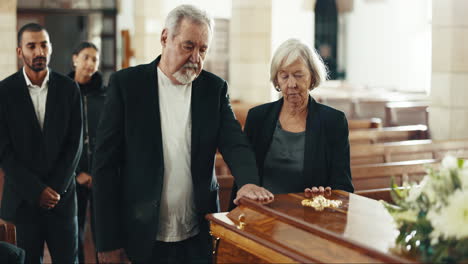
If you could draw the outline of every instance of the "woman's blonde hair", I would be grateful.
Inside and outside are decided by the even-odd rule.
[[[278,91],[276,80],[278,72],[282,67],[287,67],[298,59],[301,59],[308,67],[311,74],[311,86],[308,90],[312,90],[317,87],[327,79],[327,70],[321,58],[315,49],[311,49],[307,44],[297,39],[292,38],[287,40],[278,47],[273,56],[270,69],[270,80]]]

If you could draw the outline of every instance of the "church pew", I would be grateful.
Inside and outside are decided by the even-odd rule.
[[[242,128],[246,125],[245,124],[248,112],[250,109],[260,104],[261,103],[248,103],[237,101],[232,101],[231,106],[236,118],[239,122]]]
[[[363,196],[371,199],[378,200],[382,200],[388,203],[393,203],[390,192],[391,192],[391,188],[377,188],[379,189],[375,189],[361,190],[355,191],[355,194]]]
[[[217,179],[220,187],[219,190],[219,196],[220,208],[221,212],[223,212],[227,211],[230,203],[232,188],[234,181],[234,177],[230,174],[221,175],[217,174]]]
[[[362,129],[377,128],[381,128],[382,126],[382,120],[379,118],[370,118],[368,119],[349,119],[348,122],[348,128],[349,130]]]
[[[215,157],[215,171],[216,175],[230,175],[231,173],[221,154],[218,152]]]
[[[385,188],[389,188],[391,183],[391,179],[393,176],[397,185],[402,185],[404,180],[408,180],[418,182],[426,173],[427,166],[438,166],[438,161],[434,159],[426,159],[422,160],[407,161],[384,163],[360,165],[356,165],[351,167],[352,178],[353,184],[356,192],[373,189]],[[220,205],[222,211],[226,211],[228,207],[231,194],[231,190],[233,182],[233,176],[229,174],[225,175],[217,174],[217,178],[220,185]],[[385,194],[371,194],[370,195],[385,197]]]
[[[232,101],[231,106],[236,118],[239,122],[242,128],[246,125],[245,124],[248,112],[250,109],[260,104],[261,103],[248,103],[237,101]],[[382,127],[382,119],[378,118],[368,118],[366,119],[348,119],[348,126],[350,130],[359,129],[378,128]]]
[[[415,124],[421,124],[428,125],[428,111],[427,111],[429,104],[427,101],[416,101],[418,102],[410,101],[403,101],[399,102],[390,102],[385,105],[385,114],[386,126],[397,126]]]
[[[354,100],[355,108],[354,106],[355,112],[355,118],[368,118],[375,117],[380,118],[384,121],[385,115],[385,106],[387,102],[388,104],[388,99],[380,99],[370,98],[364,99],[366,98],[360,98],[362,99]]]
[[[389,187],[385,188],[372,189],[364,190],[359,190],[354,192],[355,194],[363,196],[371,199],[378,200],[382,200],[388,203],[393,204],[394,204],[393,200],[391,196],[391,190],[393,190]],[[402,186],[396,188],[399,190],[403,190],[409,187],[400,187]]]
[[[355,191],[390,187],[392,177],[394,178],[397,185],[402,185],[403,181],[413,181],[418,182],[426,173],[426,169],[429,167],[438,167],[439,162],[434,159],[427,159],[423,160],[406,161],[385,163],[383,163],[351,166],[351,170]]]
[[[350,144],[371,144],[385,142],[389,142],[409,140],[416,139],[427,139],[427,126],[423,125],[413,125],[409,126],[387,127],[379,128],[351,130],[349,130],[349,138]]]
[[[351,145],[351,160],[353,181],[357,190],[380,188],[389,187],[391,176],[395,174],[398,185],[402,183],[403,178],[409,175],[410,179],[417,180],[425,174],[425,162],[420,160],[430,160],[432,164],[435,160],[441,160],[447,153],[451,152],[457,154],[462,153],[462,157],[468,158],[468,139],[460,140],[446,140],[442,141],[420,140],[415,140],[367,145]],[[216,160],[216,171],[217,175],[227,175],[222,177],[230,179],[224,184],[221,183],[221,193],[227,194],[230,198],[230,190],[232,182],[232,177],[229,170],[223,160],[221,155],[218,152]],[[221,208],[225,208],[227,198],[221,198]],[[377,163],[385,163],[368,166],[361,166],[364,164],[375,164]],[[415,162],[406,162],[412,160]],[[372,175],[375,171],[377,174]]]
[[[231,190],[233,185],[234,179],[227,165],[224,161],[220,153],[216,153],[215,164],[215,171],[220,188],[219,187],[220,208],[222,212],[227,211],[229,204],[229,200],[231,196]]]
[[[442,159],[445,155],[450,154],[457,156],[464,157],[468,156],[468,139],[460,139],[458,140],[412,140],[397,142],[392,142],[372,144],[355,144],[350,146],[351,165],[370,164],[375,163],[392,162],[423,159]]]
[[[16,229],[14,224],[7,222],[1,219],[0,220],[0,241],[2,241],[7,242],[11,244],[16,245]]]

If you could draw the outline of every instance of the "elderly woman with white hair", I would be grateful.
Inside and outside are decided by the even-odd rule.
[[[262,186],[275,194],[282,193],[300,192],[304,191],[305,195],[329,193],[333,189],[337,189],[354,192],[350,170],[350,158],[347,120],[343,112],[318,103],[308,93],[326,80],[326,69],[323,62],[316,51],[297,39],[288,39],[276,51],[272,59],[270,74],[270,79],[276,90],[283,95],[279,100],[252,108],[248,114],[245,127],[245,131],[255,152]]]

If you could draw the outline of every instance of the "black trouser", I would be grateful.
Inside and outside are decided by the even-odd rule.
[[[76,187],[77,196],[78,214],[78,258],[80,263],[85,263],[84,253],[85,237],[85,231],[88,201],[89,201],[90,211],[91,214],[90,219],[90,224],[93,242],[95,242],[94,217],[93,213],[92,190],[84,186],[77,184]],[[96,255],[93,251],[93,253],[96,258]],[[97,263],[97,257],[96,260]]]
[[[17,220],[15,221],[17,237],[17,246],[24,249],[26,254],[25,264],[35,263],[42,263],[44,248],[44,243],[46,241],[53,263],[77,263],[77,216],[66,216],[60,215],[51,210],[41,209],[37,207],[33,207],[24,203],[19,209]]]
[[[206,235],[203,233],[182,241],[178,242],[166,242],[156,241],[153,246],[152,256],[150,260],[144,263],[150,264],[155,263],[212,263],[212,242],[211,238],[207,233]]]

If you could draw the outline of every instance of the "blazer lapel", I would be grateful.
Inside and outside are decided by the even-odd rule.
[[[194,171],[193,168],[197,163],[196,158],[198,155],[200,140],[201,129],[203,125],[201,120],[204,120],[203,114],[204,105],[203,107],[204,102],[203,89],[202,85],[203,81],[203,76],[201,75],[192,82],[191,107],[191,118],[192,122],[191,141],[191,163],[192,171]]]
[[[23,74],[22,68],[17,74],[18,74],[17,82],[16,86],[18,87],[17,92],[17,97],[15,101],[21,106],[25,108],[21,110],[24,114],[24,118],[27,118],[25,124],[31,124],[33,129],[42,136],[42,132],[39,123],[38,118],[36,115],[35,109]]]
[[[46,138],[48,134],[48,132],[52,131],[56,131],[53,128],[55,127],[53,123],[57,119],[53,117],[57,112],[57,84],[55,80],[55,76],[53,72],[50,72],[49,75],[48,89],[47,94],[45,114],[43,128],[43,133]],[[51,71],[50,68],[49,71]]]
[[[260,127],[261,127],[262,131],[258,140],[262,143],[258,144],[259,148],[259,157],[263,157],[262,164],[258,164],[259,170],[263,170],[265,158],[270,147],[275,129],[278,121],[279,116],[283,103],[283,98],[280,99],[272,104],[271,108],[268,112],[263,123]],[[263,185],[263,171],[260,171],[259,176],[260,174],[260,184]]]
[[[262,140],[263,138],[264,144],[261,145],[266,147],[265,148],[262,151],[265,157],[266,156],[266,152],[270,147],[272,139],[278,120],[279,116],[283,103],[284,98],[282,98],[272,105],[272,108],[268,115],[266,116],[263,127],[263,135]]]
[[[147,113],[151,113],[148,118],[148,128],[154,131],[150,134],[154,135],[153,140],[155,140],[155,144],[159,147],[159,152],[161,158],[161,162],[163,162],[162,136],[161,125],[160,111],[159,96],[159,91],[157,71],[157,66],[160,60],[160,55],[156,60],[151,63],[147,65],[146,71],[144,73],[144,87],[147,87],[146,94],[142,94],[142,100],[148,100],[152,101],[144,105],[152,106]]]
[[[308,110],[308,114],[306,124],[306,137],[305,142],[304,163],[303,168],[304,178],[303,176],[305,187],[312,187],[313,182],[317,182],[317,180],[313,181],[313,178],[322,177],[324,175],[314,175],[313,166],[320,163],[318,155],[319,155],[319,149],[321,145],[320,138],[321,125],[320,118],[317,105],[315,101],[309,96]]]

